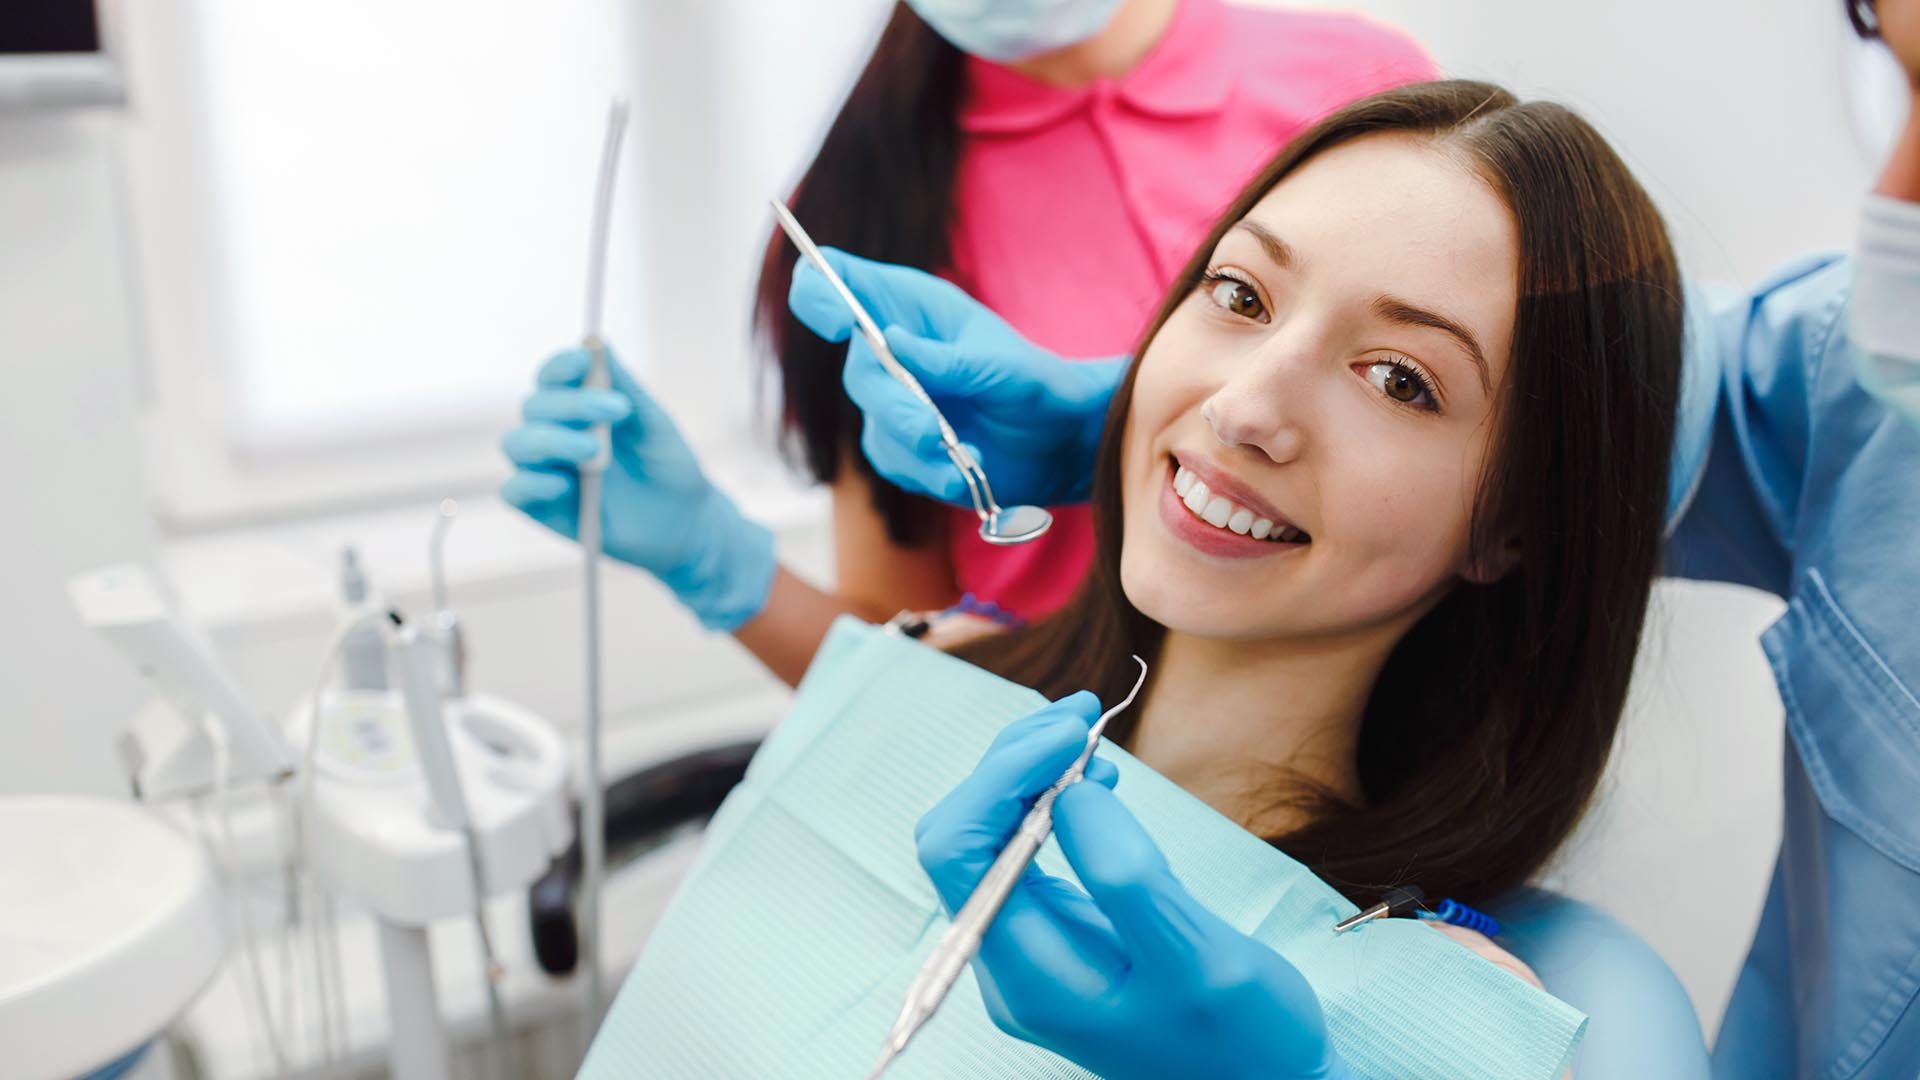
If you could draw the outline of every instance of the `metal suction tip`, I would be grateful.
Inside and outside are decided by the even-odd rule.
[[[1006,546],[1022,544],[1036,539],[1048,532],[1054,520],[1050,512],[1040,507],[1028,505],[1018,505],[1003,508],[983,519],[979,529],[980,538],[991,544]]]

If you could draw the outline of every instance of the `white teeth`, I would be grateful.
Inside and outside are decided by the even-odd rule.
[[[1293,526],[1278,524],[1211,492],[1207,484],[1186,466],[1177,466],[1172,482],[1175,495],[1197,517],[1216,527],[1257,540],[1271,540],[1290,543],[1301,540],[1305,535]]]

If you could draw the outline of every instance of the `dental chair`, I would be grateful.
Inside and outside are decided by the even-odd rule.
[[[610,784],[606,794],[607,859],[609,867],[621,865],[662,844],[681,829],[706,822],[741,778],[760,741],[748,740],[704,749],[645,768]],[[572,906],[581,878],[581,855],[576,812],[576,840],[548,873],[530,887],[528,899],[529,928],[536,957],[549,976],[568,976],[579,963],[579,936]]]
[[[1639,1080],[1706,1080],[1711,1074],[1708,1052],[1691,999],[1667,963],[1632,929],[1596,907],[1544,889],[1522,888],[1491,907],[1503,926],[1496,942],[1529,965],[1549,992],[1589,1015],[1588,1033],[1574,1056],[1573,1080],[1610,1080],[1615,1077]]]

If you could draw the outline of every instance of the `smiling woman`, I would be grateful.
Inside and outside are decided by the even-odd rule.
[[[1364,904],[1397,883],[1480,903],[1502,895],[1538,872],[1582,814],[1613,742],[1656,566],[1681,350],[1680,283],[1662,221],[1626,168],[1588,124],[1558,105],[1523,103],[1487,84],[1445,81],[1388,92],[1341,110],[1289,146],[1222,216],[1162,306],[1109,413],[1094,486],[1098,547],[1094,572],[1066,610],[1036,626],[960,646],[959,655],[1055,697],[1086,687],[1117,700],[1112,657],[1139,653],[1155,670],[1143,706],[1109,732],[1144,761]]]

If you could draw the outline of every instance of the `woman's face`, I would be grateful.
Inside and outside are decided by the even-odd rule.
[[[1142,356],[1122,442],[1123,587],[1137,609],[1172,630],[1206,638],[1340,640],[1384,631],[1398,637],[1461,577],[1482,578],[1503,570],[1501,551],[1471,557],[1468,529],[1495,426],[1516,308],[1517,229],[1503,200],[1460,160],[1430,141],[1400,134],[1363,138],[1320,154],[1270,191],[1216,246],[1201,286],[1170,316]]]

